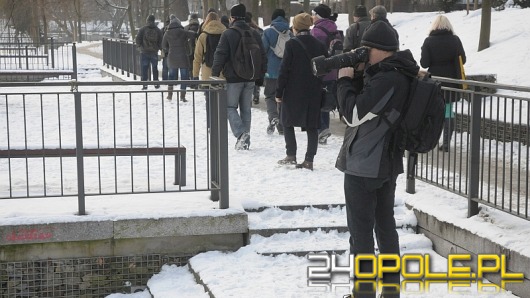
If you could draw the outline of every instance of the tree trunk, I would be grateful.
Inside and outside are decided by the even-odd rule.
[[[491,0],[483,0],[482,3],[482,10],[481,23],[480,36],[478,50],[479,51],[489,48],[490,44],[490,40],[491,18]]]
[[[136,33],[136,28],[133,16],[132,0],[128,0],[128,7],[127,11],[128,15],[129,23],[131,31],[131,34],[132,40],[135,40],[137,32]]]
[[[261,12],[262,10],[263,26],[267,26],[271,24],[271,18],[273,10],[276,8],[276,0],[262,0],[261,5],[262,3]]]
[[[310,0],[304,0],[303,3],[303,7],[304,11],[310,13],[309,9],[310,7]],[[296,11],[295,13],[297,13]]]
[[[180,8],[174,13],[181,21],[185,21],[188,20],[188,17],[190,13],[189,11],[188,4],[187,0],[175,0],[175,5]]]

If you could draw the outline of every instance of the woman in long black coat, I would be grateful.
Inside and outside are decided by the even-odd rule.
[[[421,58],[420,63],[423,68],[427,68],[432,75],[437,76],[457,79],[461,79],[461,73],[459,61],[459,56],[462,56],[462,63],[465,64],[466,60],[466,56],[461,41],[458,36],[454,34],[453,28],[449,20],[444,15],[438,15],[433,22],[428,36],[423,43],[421,50]],[[451,138],[455,125],[454,116],[452,110],[452,105],[450,97],[446,96],[445,116],[446,120],[444,124],[443,143],[438,149],[448,152]],[[461,88],[461,85],[442,83],[443,86],[455,88]]]
[[[293,32],[296,36],[286,43],[280,71],[276,93],[276,101],[282,104],[280,119],[284,129],[287,156],[277,163],[282,164],[296,164],[296,156],[297,146],[294,127],[300,127],[306,130],[308,141],[304,162],[295,166],[298,168],[313,169],[313,159],[316,154],[318,145],[318,130],[320,123],[322,92],[322,80],[312,74],[311,65],[311,58],[327,54],[324,45],[311,35],[309,29],[312,24],[311,16],[306,13],[295,15],[293,22]]]

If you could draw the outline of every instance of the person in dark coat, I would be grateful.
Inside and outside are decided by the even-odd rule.
[[[188,39],[191,38],[195,39],[197,34],[196,32],[189,31],[185,30],[180,21],[173,13],[170,17],[170,24],[162,40],[162,46],[168,53],[169,80],[178,80],[178,73],[180,70],[181,80],[190,80],[189,71],[191,67],[190,61],[186,50]],[[184,102],[188,101],[185,99],[186,92],[186,84],[180,84],[180,100]],[[168,95],[167,99],[172,99],[173,90],[173,86],[168,86]]]
[[[346,31],[344,38],[343,49],[344,52],[348,52],[360,46],[361,40],[366,28],[370,25],[371,21],[367,13],[366,7],[362,5],[358,5],[355,9],[353,18],[354,22]]]
[[[198,16],[199,15],[195,13],[191,13],[193,14],[190,14],[188,25],[187,24],[184,28],[185,30],[190,31],[197,32],[197,37],[201,34],[199,33],[200,29],[200,24]],[[191,47],[191,54],[189,55],[190,63],[190,67],[193,63],[194,55],[196,43],[196,39],[194,38],[187,41],[190,43]]]
[[[392,25],[387,18],[387,12],[386,8],[382,5],[378,5],[374,7],[369,11],[371,18],[371,24],[372,24],[378,21],[382,21],[386,23],[391,27],[394,32],[399,44],[399,35],[397,31]],[[367,27],[365,31],[368,29]]]
[[[227,30],[222,33],[219,43],[214,54],[214,59],[212,69],[212,76],[218,77],[222,72],[227,82],[226,86],[227,94],[227,115],[232,132],[237,139],[235,146],[235,150],[248,150],[250,146],[251,113],[252,97],[255,84],[262,85],[267,66],[267,58],[261,42],[261,36],[245,22],[246,8],[243,4],[237,4],[231,7],[230,12],[232,22],[232,26]],[[244,31],[250,31],[260,48],[261,55],[260,78],[256,80],[249,80],[238,76],[234,68],[236,52],[242,35],[233,27],[237,27]]]
[[[442,15],[438,15],[433,22],[429,31],[429,36],[425,39],[421,49],[421,56],[420,63],[423,68],[427,68],[431,75],[456,79],[461,79],[461,74],[459,60],[459,55],[462,59],[464,65],[466,61],[466,56],[461,41],[458,36],[454,34],[454,30],[448,18]],[[452,107],[452,103],[450,99],[446,98],[447,102],[445,106],[445,118],[443,137],[443,142],[439,149],[448,153],[451,138],[455,125],[455,120]],[[461,85],[446,83],[442,83],[442,86],[457,88],[461,88]]]
[[[355,70],[351,67],[340,69],[338,73],[337,92],[340,110],[348,126],[345,132],[344,141],[337,159],[336,167],[344,173],[344,190],[348,228],[350,232],[350,254],[375,254],[374,231],[380,253],[400,257],[400,248],[394,213],[396,182],[398,175],[403,172],[403,150],[394,144],[398,138],[397,127],[409,94],[410,76],[416,76],[420,70],[410,51],[397,51],[399,46],[398,41],[391,27],[384,22],[379,21],[372,24],[364,34],[361,43],[368,51],[362,48],[354,49],[358,61],[367,61],[367,67],[364,72]],[[382,278],[382,297],[399,298],[400,273],[385,273]],[[353,297],[377,297],[371,283],[362,283],[354,288]],[[372,262],[360,262],[358,269],[363,273],[372,272]],[[395,261],[387,260],[384,266],[396,266]],[[375,282],[375,278],[371,279],[365,278],[365,282]]]
[[[155,16],[150,14],[147,18],[147,25],[140,29],[136,37],[135,41],[141,53],[141,81],[148,81],[148,73],[150,66],[153,79],[153,81],[158,81],[158,52],[162,47],[162,42],[163,34],[161,29],[159,29],[155,23]],[[146,90],[148,85],[143,85],[142,90]],[[158,89],[161,86],[157,84],[154,87]],[[150,39],[152,36],[156,36],[155,40]]]
[[[323,43],[310,34],[309,29],[313,22],[310,14],[303,13],[295,16],[293,20],[293,31],[295,37],[286,42],[283,59],[281,63],[276,92],[276,102],[281,103],[280,120],[284,128],[284,137],[286,144],[286,157],[277,163],[282,164],[296,164],[296,168],[304,168],[313,170],[313,160],[318,148],[318,130],[320,123],[322,92],[322,82],[320,78],[313,75],[311,68],[311,59],[318,56],[326,55],[327,51]],[[294,127],[299,127],[306,130],[308,142],[304,162],[297,164],[296,160],[297,146]]]

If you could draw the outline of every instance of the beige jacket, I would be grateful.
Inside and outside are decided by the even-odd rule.
[[[203,62],[203,56],[205,51],[207,34],[221,34],[226,28],[221,22],[217,20],[213,20],[204,26],[203,32],[202,32],[197,41],[194,54],[193,67],[192,73],[193,77],[199,77],[199,73],[201,73],[201,80],[209,80],[212,72],[211,68],[206,66]]]

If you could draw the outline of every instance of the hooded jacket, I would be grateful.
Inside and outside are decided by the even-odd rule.
[[[191,67],[189,59],[186,53],[187,40],[190,38],[196,38],[196,32],[189,31],[185,30],[178,19],[171,22],[163,38],[162,42],[162,46],[168,53],[167,63],[169,68],[173,69],[182,68],[189,68]]]
[[[209,80],[212,72],[210,67],[203,63],[206,46],[206,42],[208,34],[222,34],[227,28],[218,20],[212,20],[203,26],[203,30],[198,39],[196,45],[194,54],[193,67],[193,77],[198,77],[201,72],[201,80]]]
[[[364,81],[360,77],[352,79],[346,78],[339,79],[337,89],[340,111],[349,125],[346,130],[343,144],[337,159],[336,167],[344,173],[361,177],[374,178],[390,178],[403,172],[403,166],[402,161],[403,151],[396,146],[397,137],[394,128],[398,125],[403,108],[409,93],[410,79],[405,73],[413,76],[417,75],[419,68],[410,51],[398,52],[376,64],[370,66],[365,70]]]
[[[279,75],[280,66],[282,59],[277,56],[272,49],[276,46],[279,34],[272,28],[268,28],[264,30],[262,38],[263,47],[267,53],[267,71],[265,76],[266,78],[277,79]],[[273,27],[280,32],[282,32],[289,29],[289,25],[287,20],[284,17],[278,16],[272,22],[270,27]],[[290,35],[292,36],[292,32]]]
[[[156,52],[150,51],[145,49],[143,44],[145,31],[149,28],[153,28],[157,31],[158,37],[158,45],[159,51],[162,47],[162,41],[163,35],[162,30],[157,27],[154,21],[147,21],[147,25],[143,27],[139,30],[135,40],[136,43],[140,49],[141,53],[148,54],[153,54],[153,55],[158,53],[158,49]]]

